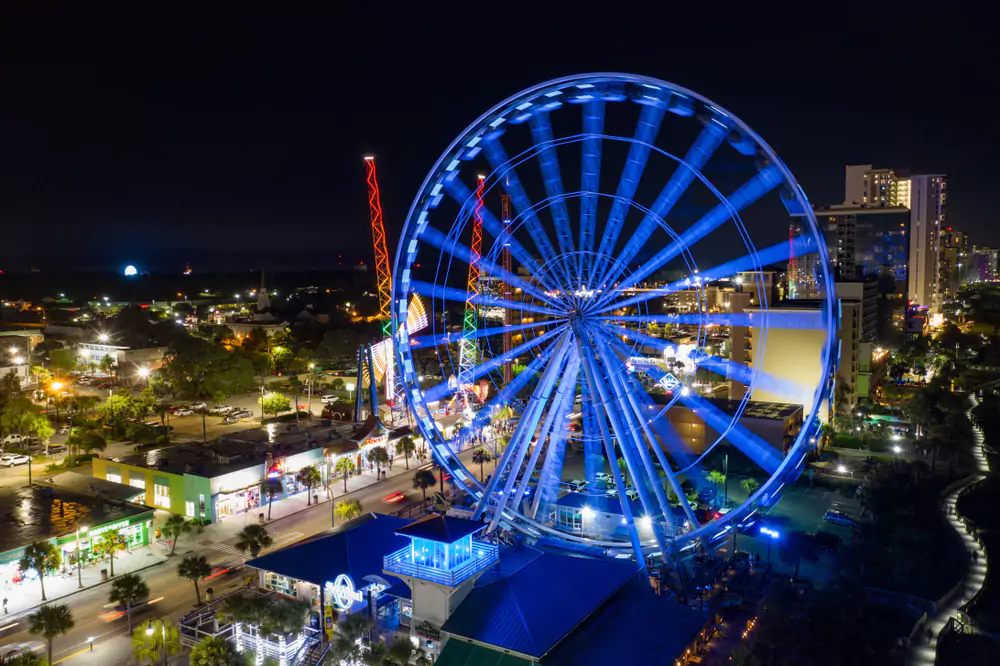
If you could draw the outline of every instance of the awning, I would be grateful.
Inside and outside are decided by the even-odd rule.
[[[456,639],[448,641],[440,656],[435,662],[435,666],[531,666],[536,663],[525,659]]]

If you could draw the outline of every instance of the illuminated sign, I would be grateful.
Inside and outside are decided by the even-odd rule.
[[[271,461],[270,465],[268,467],[266,477],[269,478],[277,478],[284,474],[285,470],[285,457],[281,457]]]
[[[326,585],[326,589],[334,606],[343,611],[347,611],[357,602],[362,602],[364,598],[362,592],[355,589],[352,579],[345,574],[340,574],[332,583],[328,582]]]
[[[673,391],[676,387],[680,385],[680,381],[675,378],[672,374],[666,373],[657,383],[661,386],[668,391]]]

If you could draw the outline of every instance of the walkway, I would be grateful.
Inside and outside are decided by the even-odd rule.
[[[973,420],[973,442],[972,453],[975,460],[976,471],[950,488],[942,499],[941,508],[951,526],[959,534],[969,553],[969,569],[957,586],[936,604],[936,611],[926,619],[914,636],[907,662],[910,666],[930,666],[935,663],[938,639],[942,630],[951,618],[956,618],[966,624],[970,623],[961,609],[978,594],[983,585],[987,569],[987,557],[981,543],[967,531],[967,523],[957,512],[956,503],[961,494],[970,487],[986,478],[990,472],[989,464],[983,450],[984,440],[982,432]],[[972,410],[979,404],[973,393],[969,397],[971,405],[966,414],[972,419]],[[928,640],[928,630],[932,631],[932,638]]]

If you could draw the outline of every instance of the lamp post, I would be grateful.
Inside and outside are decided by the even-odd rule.
[[[78,587],[82,589],[83,588],[82,577],[82,553],[80,539],[80,533],[86,534],[88,530],[88,526],[82,526],[77,525],[76,534],[76,554],[78,578]]]
[[[312,390],[313,384],[315,380],[314,373],[315,363],[309,363],[308,367],[310,372],[307,387],[308,394],[307,403],[307,408],[309,412],[311,419],[312,414],[311,410]],[[296,411],[298,406],[296,404]]]
[[[162,640],[163,662],[165,666],[167,665],[166,656],[166,630],[165,623],[162,618],[154,618],[150,620],[149,619],[146,630],[146,635],[152,637],[154,632],[153,622],[159,621],[161,625],[162,635]]]

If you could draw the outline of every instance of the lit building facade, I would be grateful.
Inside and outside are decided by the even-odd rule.
[[[939,279],[940,231],[946,220],[946,179],[943,174],[911,176],[911,209],[909,246],[908,299],[914,304],[928,307],[932,314],[940,311],[942,300],[941,288]]]
[[[954,299],[964,279],[969,266],[967,239],[966,234],[949,227],[941,231],[939,245],[938,278],[940,294],[943,301]]]

